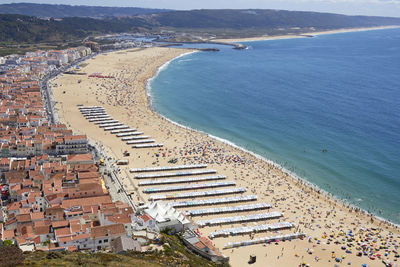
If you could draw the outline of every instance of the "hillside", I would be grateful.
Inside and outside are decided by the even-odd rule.
[[[151,14],[168,11],[163,9],[154,9],[131,7],[113,7],[91,6],[84,6],[58,5],[44,4],[22,3],[14,3],[10,4],[4,4],[0,5],[0,14],[17,14],[47,18],[54,17],[52,18],[75,17],[83,17],[102,18],[111,17],[132,16],[144,14]]]
[[[193,10],[191,11],[173,11],[128,17],[114,17],[99,19],[84,17],[67,17],[59,19],[42,19],[37,17],[11,14],[0,14],[0,42],[7,44],[17,43],[62,42],[79,41],[90,35],[124,32],[151,32],[156,33],[165,29],[202,35],[210,33],[219,37],[249,37],[266,34],[273,35],[292,33],[296,34],[315,30],[317,31],[344,28],[365,27],[395,25],[400,25],[400,18],[357,16],[348,16],[336,14],[277,10]],[[74,9],[77,7],[64,6]]]
[[[185,267],[229,267],[229,263],[215,263],[207,260],[193,253],[187,249],[176,235],[167,235],[163,234],[161,241],[164,245],[162,250],[153,250],[146,252],[139,252],[129,251],[120,253],[102,252],[92,253],[87,251],[83,252],[56,251],[48,252],[37,251],[33,252],[23,252],[17,247],[13,245],[0,245],[0,266],[4,267],[25,266],[37,267],[48,266],[68,266],[73,267],[86,266],[90,267],[105,266],[115,266],[122,267],[135,266],[158,267],[164,266]]]
[[[101,20],[89,18],[71,17],[60,20],[46,20],[35,17],[20,15],[7,14],[3,15],[0,15],[0,42],[29,42],[31,43],[47,41],[60,41],[80,38],[84,38],[90,34],[102,33],[129,32],[136,31],[142,27],[150,27],[151,25],[144,20],[138,17],[128,19],[122,18],[117,18]]]
[[[400,25],[400,18],[377,17],[365,16],[349,16],[337,14],[312,12],[291,11],[281,10],[193,10],[189,11],[178,11],[166,12],[153,15],[152,18],[158,24],[165,27],[184,28],[201,28],[208,29],[217,28],[240,29],[250,29],[255,28],[264,29],[268,29],[280,27],[286,28],[291,27],[314,27],[320,29],[332,29],[358,27],[366,27],[390,25]]]

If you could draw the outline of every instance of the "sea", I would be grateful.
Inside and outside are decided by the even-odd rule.
[[[229,46],[204,44],[199,47],[217,47],[220,52],[196,52],[175,59],[163,66],[149,84],[154,109],[168,119],[227,141],[276,163],[293,173],[338,198],[396,224],[400,224],[400,28],[324,35],[310,37],[247,42],[248,50],[236,50]]]

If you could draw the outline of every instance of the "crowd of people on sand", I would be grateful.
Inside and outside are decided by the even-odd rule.
[[[293,179],[278,166],[271,164],[233,147],[191,130],[184,130],[178,126],[169,122],[149,109],[146,97],[146,93],[143,87],[147,79],[146,74],[149,67],[144,64],[140,67],[131,67],[127,64],[123,66],[123,70],[108,74],[116,77],[113,79],[99,79],[96,85],[91,85],[97,100],[101,104],[105,104],[113,106],[121,106],[135,122],[135,126],[147,126],[151,125],[156,128],[166,141],[172,141],[175,146],[167,146],[146,153],[154,157],[154,163],[165,162],[171,158],[176,158],[179,164],[208,164],[228,174],[240,187],[246,187],[250,193],[260,195],[260,200],[272,203],[276,209],[282,211],[287,219],[297,224],[297,230],[308,234],[307,248],[303,252],[299,247],[294,256],[301,261],[303,256],[313,254],[317,248],[324,250],[332,249],[330,259],[322,259],[319,255],[314,257],[315,262],[323,260],[336,264],[347,261],[353,255],[360,257],[366,257],[370,260],[383,260],[387,262],[396,262],[399,256],[400,235],[388,231],[394,227],[383,221],[374,220],[372,216],[355,207],[344,205],[334,199],[322,194],[318,188],[309,187],[303,180]]]

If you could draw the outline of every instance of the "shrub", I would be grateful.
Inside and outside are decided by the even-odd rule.
[[[16,266],[24,262],[24,256],[22,250],[18,247],[14,245],[8,245],[6,246],[0,246],[0,266],[5,267],[11,267]]]

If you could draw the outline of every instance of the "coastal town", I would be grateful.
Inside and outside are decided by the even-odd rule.
[[[170,60],[194,50],[136,45],[128,46],[107,47],[107,53],[100,53],[100,48],[94,42],[87,42],[85,46],[68,49],[30,52],[23,55],[11,55],[1,59],[0,85],[1,89],[0,115],[1,121],[0,163],[1,179],[1,239],[4,244],[16,244],[23,251],[144,251],[164,248],[159,242],[161,232],[179,235],[187,248],[200,256],[215,262],[228,262],[234,266],[248,265],[265,266],[262,262],[265,258],[274,266],[280,263],[295,266],[338,266],[368,264],[364,266],[398,266],[400,230],[391,224],[378,220],[371,215],[327,197],[301,180],[293,179],[279,167],[202,134],[171,123],[151,110],[145,86],[157,69]]]
[[[0,213],[1,225],[1,239],[3,243],[10,242],[16,244],[24,251],[33,251],[37,250],[50,251],[105,250],[117,252],[129,249],[139,251],[150,243],[149,240],[157,238],[159,231],[163,230],[148,213],[142,211],[131,200],[122,196],[121,188],[116,185],[119,178],[113,174],[114,168],[111,164],[100,158],[97,150],[89,144],[86,135],[76,135],[62,123],[51,123],[55,116],[46,107],[46,95],[41,89],[41,83],[59,68],[72,65],[80,59],[89,58],[92,52],[89,47],[79,47],[60,51],[40,51],[28,53],[24,56],[11,55],[2,62],[5,70],[0,76],[1,96],[1,172],[2,176],[1,197],[2,208]],[[169,219],[179,215],[169,215]]]

